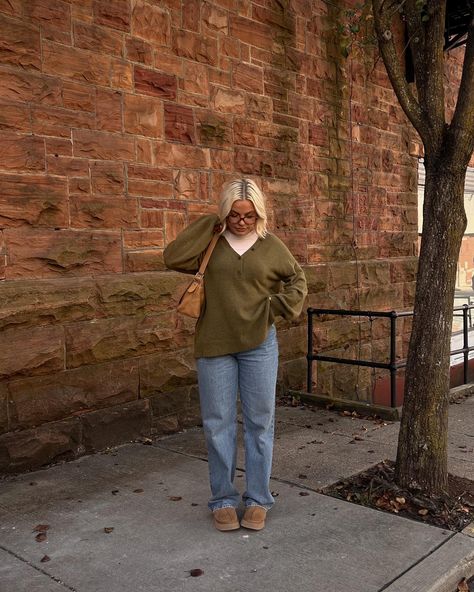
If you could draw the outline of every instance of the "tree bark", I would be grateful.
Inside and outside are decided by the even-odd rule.
[[[450,344],[452,327],[452,319],[457,263],[460,247],[466,224],[464,205],[464,192],[465,168],[452,165],[446,158],[441,157],[433,160],[426,159],[426,178],[422,236],[418,270],[412,331],[407,360],[404,403],[398,446],[396,466],[396,480],[401,487],[418,488],[430,495],[447,489],[447,430],[449,395]]]

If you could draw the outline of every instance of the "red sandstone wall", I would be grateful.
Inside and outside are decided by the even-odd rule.
[[[348,60],[341,56],[340,9],[319,0],[0,0],[0,289],[0,453],[0,467],[14,470],[92,451],[137,436],[171,430],[199,421],[191,349],[192,323],[175,315],[172,304],[186,280],[163,269],[162,248],[195,216],[214,209],[221,183],[236,173],[256,176],[268,195],[271,222],[275,232],[285,240],[308,272],[311,306],[399,309],[412,305],[417,239],[416,155],[420,152],[392,92],[380,61],[374,70],[372,56],[359,54]],[[360,326],[330,319],[316,327],[317,347],[347,355],[384,356],[388,342],[386,327],[365,323]],[[280,325],[282,385],[298,388],[304,384],[306,340],[304,318],[298,323]],[[319,369],[318,388],[324,393],[371,400],[374,377],[365,370],[325,367]],[[407,328],[400,333],[400,348],[406,340]]]

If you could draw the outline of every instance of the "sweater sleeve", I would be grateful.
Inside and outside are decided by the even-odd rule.
[[[219,223],[219,217],[215,214],[209,214],[201,217],[194,221],[184,230],[165,249],[163,254],[166,267],[177,271],[188,272],[196,272],[199,267],[201,254],[204,252],[212,238],[215,225]]]
[[[301,314],[305,298],[307,294],[307,285],[305,276],[301,267],[288,251],[288,258],[285,273],[281,279],[282,283],[282,287],[279,293],[270,295],[270,303],[271,311],[274,317],[281,316],[287,320],[294,320]]]

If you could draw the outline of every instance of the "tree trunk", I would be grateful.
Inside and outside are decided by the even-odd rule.
[[[401,487],[418,488],[429,494],[439,493],[447,489],[447,422],[448,418],[450,346],[457,263],[462,239],[466,225],[464,206],[464,182],[466,170],[460,170],[441,157],[433,160],[426,158],[426,180],[423,213],[423,225],[412,330],[407,361],[403,410],[397,454],[396,481]]]

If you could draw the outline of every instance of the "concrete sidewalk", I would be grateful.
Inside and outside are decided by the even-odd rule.
[[[247,592],[296,590],[307,592],[454,592],[458,579],[474,574],[474,528],[458,534],[321,495],[318,489],[360,471],[385,458],[394,458],[398,426],[346,417],[321,409],[278,408],[272,488],[277,502],[269,515],[266,529],[258,533],[243,529],[223,534],[215,530],[207,508],[208,488],[206,455],[202,430],[196,429],[159,440],[150,445],[132,443],[102,453],[0,482],[0,592],[123,592],[146,591]],[[474,480],[474,397],[450,407],[450,471]],[[34,529],[38,524],[49,525],[46,541],[36,542]],[[239,469],[236,482],[242,491],[246,475]],[[189,575],[194,568],[205,572],[197,578]],[[242,454],[237,465],[243,467]],[[40,561],[46,554],[51,560]]]

